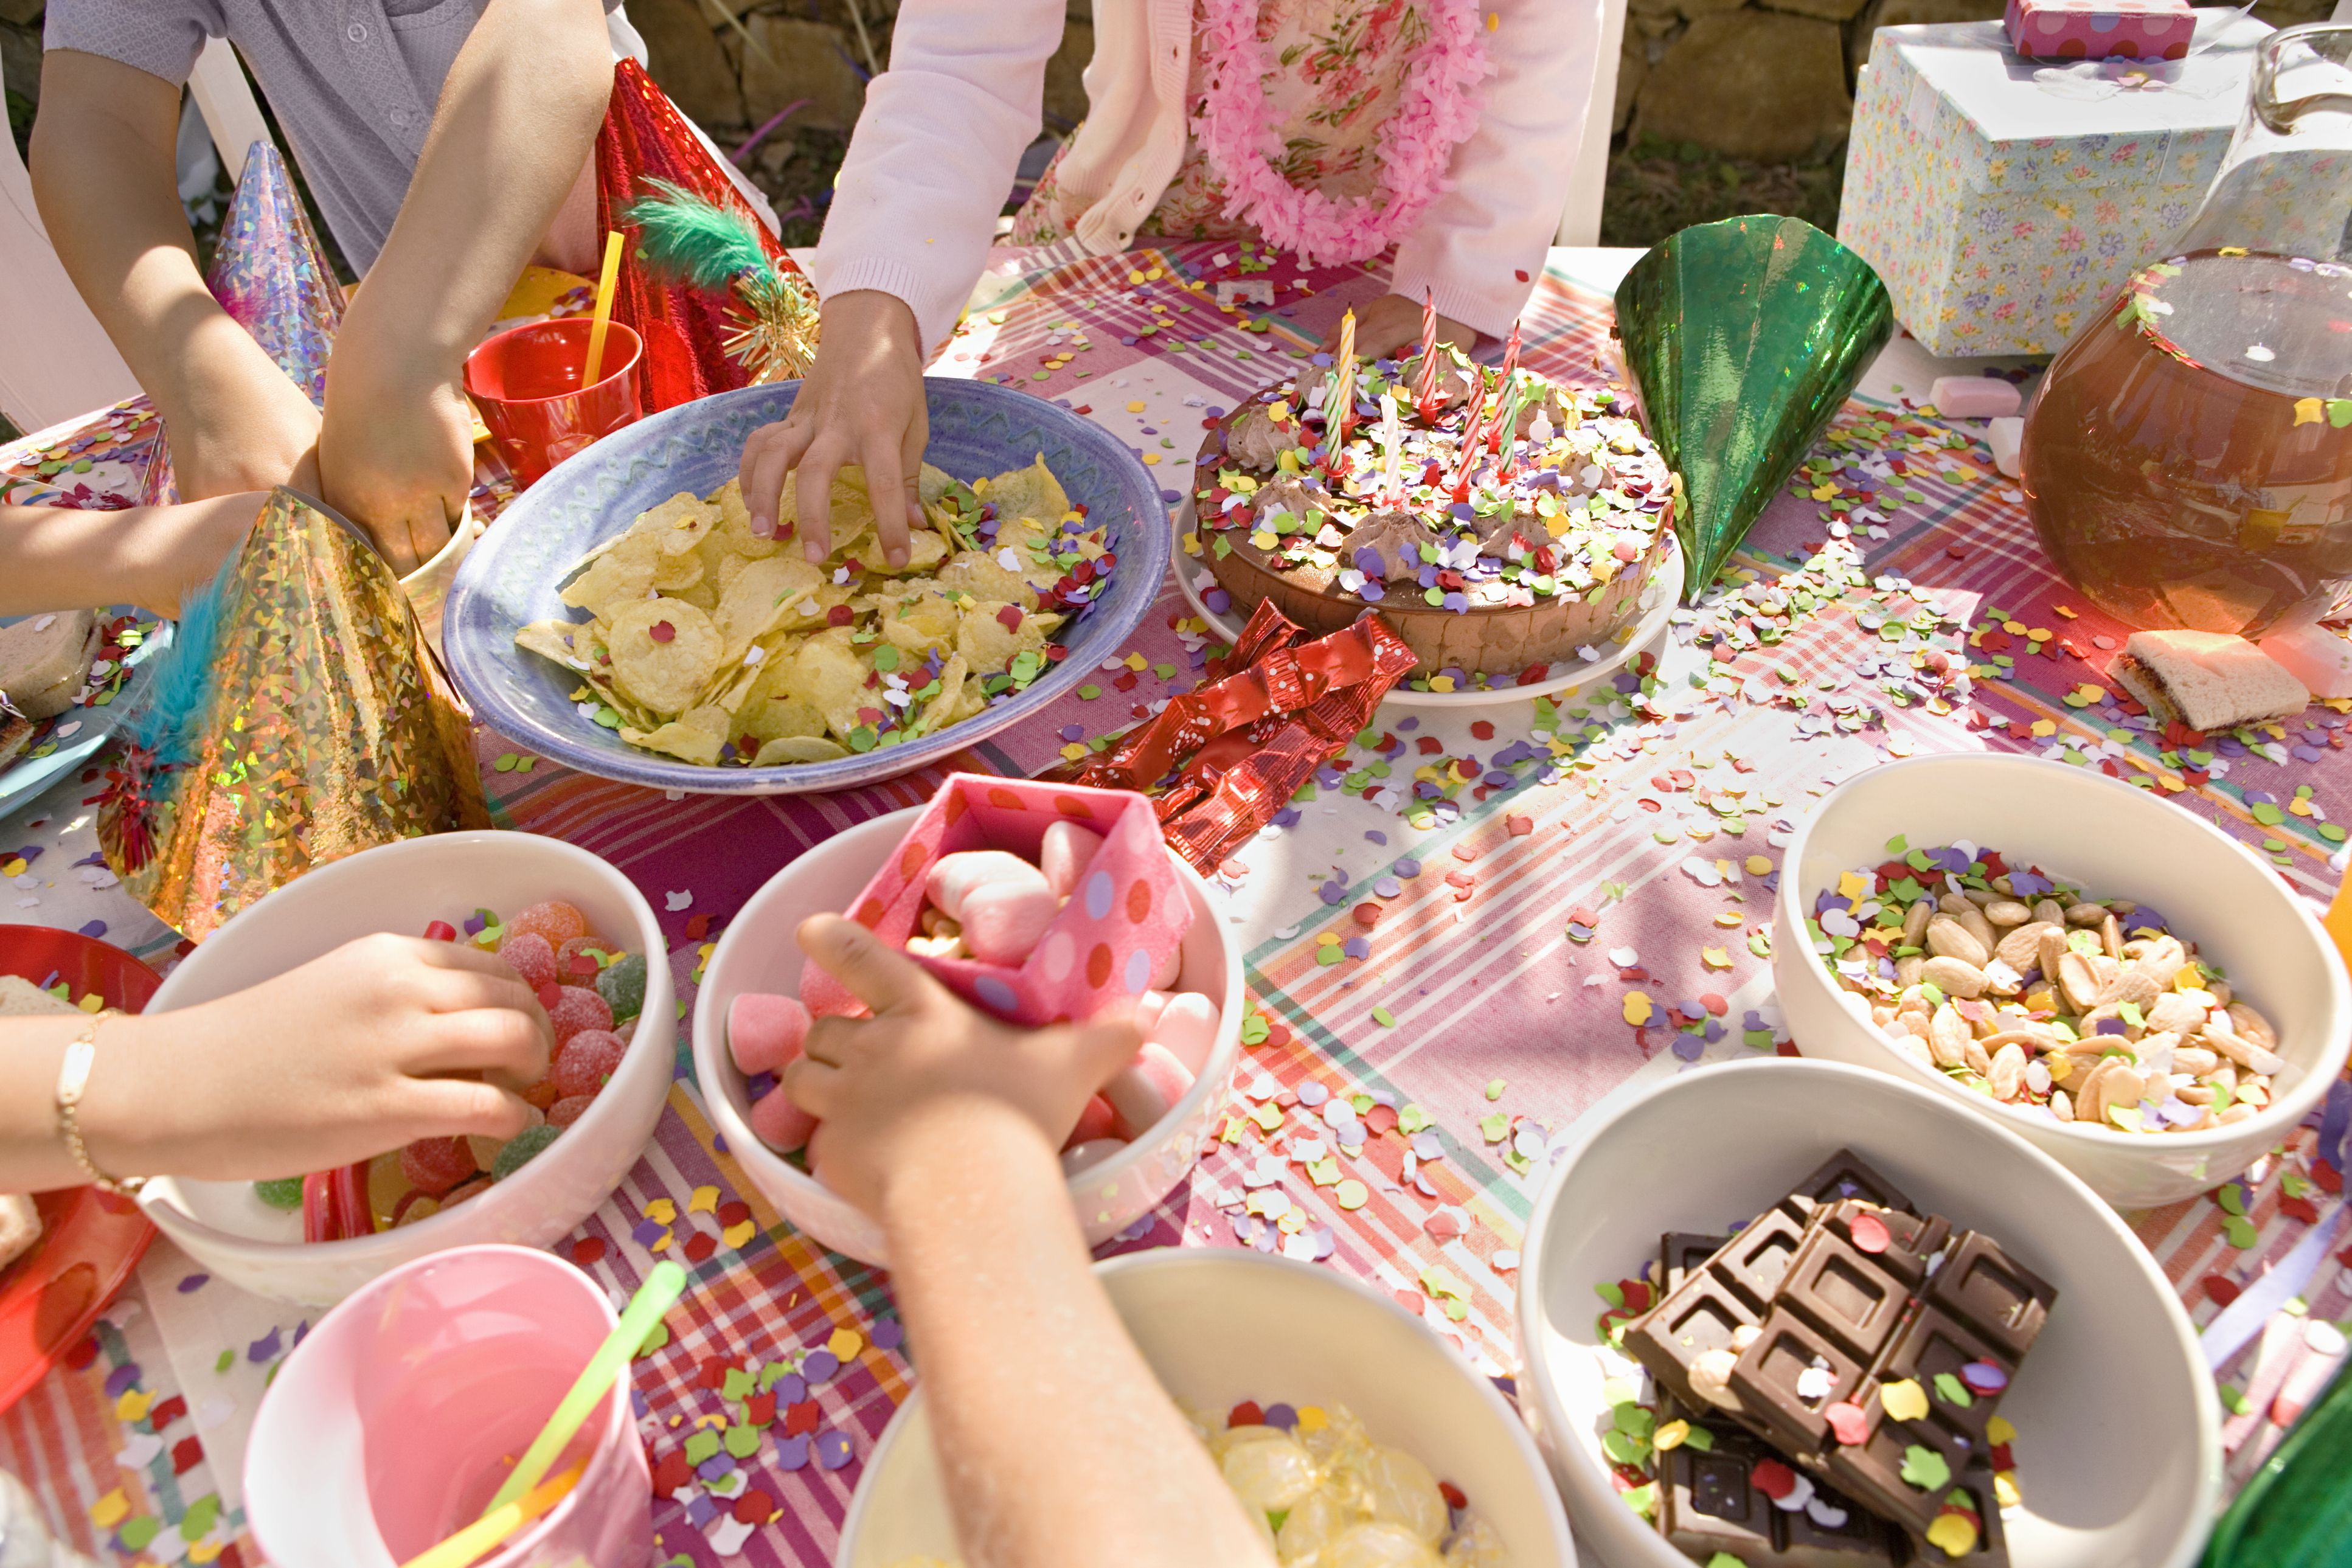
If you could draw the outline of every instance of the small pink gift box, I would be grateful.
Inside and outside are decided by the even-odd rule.
[[[1014,969],[970,960],[909,955],[958,994],[1009,1023],[1032,1026],[1094,1016],[1113,1003],[1139,995],[1160,963],[1177,950],[1193,917],[1150,800],[1136,793],[960,773],[950,775],[889,859],[852,905],[851,917],[900,948],[918,927],[929,868],[942,856],[960,851],[994,847],[1036,862],[1046,826],[1057,819],[1073,821],[1106,840],[1027,961]],[[862,1004],[813,962],[804,966],[800,995],[815,1015],[845,1015],[862,1011]]]
[[[2195,28],[2196,13],[2185,0],[2009,0],[2004,22],[2007,35],[2018,55],[2034,59],[2122,58],[2147,59],[2180,59],[2187,56]]]

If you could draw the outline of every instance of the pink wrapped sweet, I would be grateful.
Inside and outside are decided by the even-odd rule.
[[[965,774],[951,774],[851,908],[850,916],[900,949],[916,934],[926,907],[976,920],[986,934],[966,928],[967,957],[913,951],[908,955],[963,998],[1008,1023],[1030,1026],[1089,1017],[1171,981],[1192,911],[1148,798],[1130,792]],[[803,969],[801,994],[814,1015],[846,1015],[861,1010],[854,996],[812,963]]]
[[[2148,60],[2177,60],[2187,57],[2195,28],[2195,12],[2186,0],[2009,0],[2003,24],[2011,44],[2020,56],[2039,59],[2129,58]]]

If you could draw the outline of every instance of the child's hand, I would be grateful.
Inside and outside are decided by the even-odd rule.
[[[457,521],[463,518],[473,479],[472,414],[455,379],[406,366],[381,370],[365,355],[352,368],[340,353],[330,363],[328,403],[318,441],[320,498],[366,531],[398,577],[413,573],[448,542]]]
[[[1354,349],[1360,359],[1397,356],[1417,352],[1422,331],[1423,302],[1389,293],[1357,313]],[[1436,321],[1437,342],[1457,345],[1466,353],[1475,347],[1479,335],[1476,330],[1441,314]],[[1328,330],[1320,346],[1323,353],[1337,353],[1340,328],[1336,321]]]
[[[804,921],[797,934],[802,950],[873,1009],[871,1019],[819,1018],[807,1035],[803,1056],[786,1068],[782,1085],[793,1101],[822,1121],[811,1146],[812,1161],[824,1182],[871,1215],[882,1213],[890,1184],[925,1148],[952,1148],[958,1120],[992,1110],[1012,1112],[1030,1122],[1049,1151],[1060,1148],[1088,1097],[1136,1055],[1141,1037],[1129,1018],[1100,1019],[1087,1026],[1024,1030],[999,1024],[972,1009],[864,927],[840,916],[820,915]]]
[[[134,509],[115,520],[128,533],[124,545],[128,573],[125,589],[132,602],[166,618],[178,619],[186,599],[214,581],[223,562],[241,546],[268,497],[248,492],[165,507]]]
[[[835,473],[846,464],[861,466],[884,553],[893,567],[906,564],[910,530],[922,521],[918,487],[921,458],[929,441],[921,349],[912,311],[895,296],[861,289],[825,300],[821,319],[823,344],[784,421],[755,430],[747,440],[740,466],[741,492],[756,533],[774,531],[782,487],[797,474],[796,535],[809,562],[824,562],[833,546],[829,500]]]
[[[167,1173],[207,1179],[273,1179],[345,1165],[429,1136],[511,1137],[528,1123],[525,1103],[481,1075],[526,1085],[544,1075],[553,1038],[546,1016],[520,978],[498,957],[460,944],[378,933],[357,941],[246,991],[184,1010],[110,1021],[101,1027],[81,1121],[100,1169],[131,1173]]]

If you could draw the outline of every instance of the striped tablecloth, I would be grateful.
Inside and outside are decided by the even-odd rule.
[[[2110,705],[2100,670],[2121,634],[2048,573],[2013,488],[1995,473],[1976,427],[1916,411],[1937,366],[1908,341],[1895,343],[1737,563],[1760,583],[1810,588],[1819,608],[1791,616],[1681,616],[1647,684],[1629,677],[1549,712],[1532,702],[1441,713],[1383,710],[1375,748],[1357,750],[1239,857],[1225,881],[1253,1002],[1230,1138],[1117,1249],[1170,1245],[1279,1247],[1389,1289],[1495,1376],[1512,1372],[1516,1255],[1555,1139],[1607,1099],[1659,1076],[1789,1046],[1771,1001],[1763,888],[1789,827],[1832,782],[1894,755],[1976,748],[2032,751],[2144,781],[2271,855],[2299,891],[2324,901],[2343,859],[2326,818],[2352,805],[2340,711],[2183,772]],[[706,1119],[682,1031],[668,1111],[631,1177],[561,1249],[621,1298],[660,1255],[679,1258],[694,1277],[666,1345],[639,1363],[642,1423],[666,1497],[656,1504],[661,1563],[827,1563],[866,1454],[912,1383],[885,1277],[813,1247],[748,1186]],[[0,1420],[0,1460],[47,1500],[67,1539],[133,1563],[255,1563],[236,1483],[247,1426],[262,1385],[313,1316],[240,1295],[160,1242],[89,1341]],[[1205,418],[1260,384],[1381,280],[1368,268],[1312,269],[1232,245],[1192,245],[1094,259],[1066,249],[998,252],[938,371],[990,377],[1065,403],[1129,440],[1175,496]],[[674,800],[560,769],[483,731],[478,752],[499,824],[567,838],[620,866],[661,912],[682,997],[730,916],[780,867],[833,831],[927,797],[936,773],[828,798]],[[2236,1472],[2274,1438],[2267,1402],[2295,1364],[2341,1344],[2326,1324],[2352,1311],[2339,1247],[2336,1170],[2314,1159],[2315,1127],[2224,1193],[2133,1218],[2200,1324],[2245,1289],[2252,1348],[2223,1363]],[[958,759],[967,768],[1031,773],[1198,679],[1206,642],[1171,585],[1097,698],[1074,698]],[[41,849],[0,918],[108,926],[109,938],[168,962],[173,939],[110,884],[71,779],[0,827],[0,845]],[[37,435],[0,453],[11,499],[100,505],[133,493],[153,439],[134,408]],[[1530,310],[1526,362],[1553,374],[1592,378],[1607,343],[1609,290],[1632,252],[1556,252]],[[1959,703],[1927,700],[1882,622],[1929,609],[1978,676]],[[747,1406],[726,1398],[730,1368],[780,1396],[741,1460],[719,1444]],[[1370,1097],[1360,1152],[1347,1153],[1332,1098]],[[1350,1183],[1321,1184],[1298,1157],[1321,1146]]]

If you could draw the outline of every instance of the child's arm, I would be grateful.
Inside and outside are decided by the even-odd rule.
[[[1494,18],[1485,44],[1496,73],[1480,87],[1477,130],[1454,151],[1448,168],[1449,188],[1436,197],[1399,246],[1392,273],[1393,298],[1410,310],[1410,339],[1392,331],[1404,312],[1390,308],[1388,342],[1369,343],[1360,324],[1359,347],[1367,353],[1385,353],[1419,336],[1419,312],[1427,289],[1442,316],[1498,339],[1523,312],[1560,220],[1592,100],[1601,7],[1591,0],[1494,0],[1480,8]],[[1608,140],[1607,105],[1590,133]]]
[[[491,1073],[525,1084],[543,1075],[552,1041],[546,1016],[527,987],[500,959],[458,944],[381,934],[362,939],[249,990],[182,1011],[109,1018],[100,1025],[78,1123],[93,1163],[112,1178],[166,1173],[216,1180],[281,1178],[345,1165],[425,1137],[472,1134],[508,1139],[524,1128],[530,1112],[519,1097],[474,1075]],[[58,1132],[55,1093],[66,1052],[90,1019],[59,1014],[0,1019],[0,1192],[42,1191],[87,1182]]]
[[[855,921],[822,915],[801,926],[802,948],[875,1009],[872,1020],[819,1019],[784,1079],[790,1096],[821,1121],[811,1152],[821,1178],[883,1223],[893,1260],[892,1278],[918,1358],[943,1479],[968,1568],[1271,1568],[1275,1559],[1191,1428],[1156,1383],[1094,1277],[1055,1152],[1088,1095],[1135,1053],[1139,1037],[1127,1021],[1023,1032],[982,1018]]]
[[[32,135],[30,171],[45,226],[75,284],[163,417],[180,492],[191,500],[266,488],[295,478],[309,489],[320,417],[308,398],[208,291],[196,263],[194,241],[175,189],[173,157],[181,97],[178,86],[116,59],[58,47],[43,57],[41,109]]]
[[[265,497],[247,492],[179,505],[106,510],[0,504],[0,616],[98,607],[128,603],[175,619],[188,593],[212,580],[222,562],[250,530]]]
[[[835,471],[846,463],[863,466],[881,545],[891,563],[903,564],[909,530],[922,522],[912,495],[928,432],[920,375],[927,350],[945,342],[980,276],[1022,153],[1040,131],[1045,64],[1064,35],[1065,0],[906,0],[895,19],[888,70],[872,80],[842,166],[811,272],[824,301],[818,356],[786,421],[756,433],[743,461],[743,497],[762,532],[774,524],[782,485],[797,470],[798,534],[811,561],[822,561],[831,549],[829,495]]]
[[[459,383],[465,359],[496,315],[588,161],[610,97],[614,60],[600,0],[490,0],[448,72],[424,152],[392,232],[344,318],[331,363],[319,459],[324,499],[368,528],[399,573],[410,572],[447,540],[472,483],[471,420]]]

